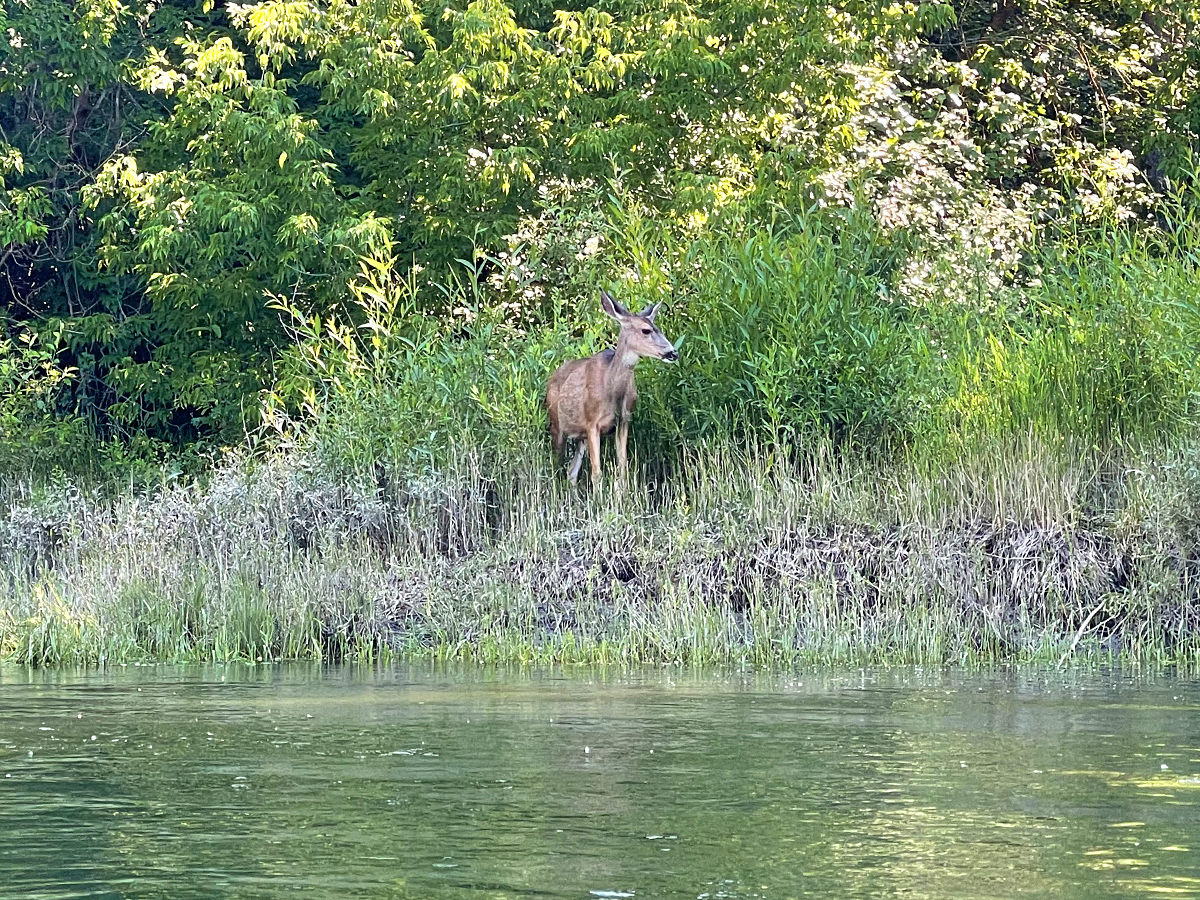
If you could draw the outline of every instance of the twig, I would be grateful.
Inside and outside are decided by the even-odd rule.
[[[1093,618],[1103,607],[1103,601],[1101,601],[1087,616],[1079,627],[1069,648],[1062,656],[1057,664],[1061,669],[1067,659],[1075,650],[1086,628]]]
[[[1108,99],[1097,78],[1083,42],[1082,38],[1076,37],[1076,44],[1080,58],[1086,68],[1089,81],[1098,98],[1101,121],[1101,135],[1106,137],[1108,130]]]

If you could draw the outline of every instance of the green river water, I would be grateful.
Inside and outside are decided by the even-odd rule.
[[[779,675],[658,670],[496,670],[285,665],[252,667],[148,667],[87,674],[0,669],[0,898],[651,898],[1011,898],[1200,897],[1200,680],[1164,674],[1036,671],[816,671]]]

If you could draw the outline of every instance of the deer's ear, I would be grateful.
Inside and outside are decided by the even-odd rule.
[[[601,304],[602,308],[606,314],[619,321],[623,317],[629,316],[629,313],[622,305],[618,303],[602,288],[600,290]]]
[[[652,304],[644,309],[637,315],[648,320],[652,323],[660,310],[662,303],[660,300],[660,302]]]

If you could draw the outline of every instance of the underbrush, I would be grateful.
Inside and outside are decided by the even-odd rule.
[[[1171,235],[1155,229],[1095,229],[1069,239],[1029,235],[1019,226],[973,223],[940,249],[889,231],[851,209],[792,216],[736,206],[689,232],[653,225],[623,207],[613,208],[603,245],[612,248],[605,264],[584,256],[561,279],[568,289],[534,281],[519,245],[501,258],[478,255],[440,285],[442,314],[427,315],[429,299],[414,273],[365,262],[346,317],[321,320],[292,309],[295,349],[285,356],[265,416],[285,445],[303,446],[335,478],[383,468],[408,475],[440,472],[467,447],[487,466],[505,470],[543,452],[545,379],[563,360],[595,353],[612,342],[612,323],[599,309],[595,288],[604,286],[631,309],[663,301],[658,324],[680,346],[678,364],[643,363],[638,369],[639,404],[633,438],[644,457],[669,472],[689,449],[768,445],[783,453],[821,439],[848,451],[949,465],[989,442],[1034,439],[1051,446],[1064,442],[1086,448],[1166,444],[1195,420],[1200,305],[1195,298],[1200,236],[1190,219]]]
[[[1110,657],[1165,661],[1195,660],[1199,653],[1200,449],[1153,455],[1066,457],[1040,444],[1008,445],[941,471],[854,460],[824,442],[806,447],[794,463],[743,448],[687,452],[666,481],[639,472],[627,491],[607,482],[591,491],[570,489],[542,456],[515,470],[487,468],[467,454],[440,475],[401,480],[329,480],[301,457],[225,462],[206,483],[105,500],[64,489],[40,497],[10,492],[0,533],[7,603],[0,617],[0,657],[32,665],[99,664],[133,660],[439,657],[499,661],[737,662],[772,666],[806,661],[939,663]]]

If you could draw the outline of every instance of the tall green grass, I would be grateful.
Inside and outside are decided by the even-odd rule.
[[[1155,246],[1133,231],[1100,234],[1083,247],[1068,249],[1052,246],[1039,251],[1036,275],[1008,296],[1008,304],[958,334],[947,369],[943,400],[927,424],[926,439],[941,434],[957,444],[1027,430],[1047,439],[1071,440],[1087,445],[1109,445],[1126,439],[1163,441],[1189,426],[1195,414],[1197,327],[1195,292],[1197,273],[1194,253],[1161,257]]]
[[[848,211],[845,216],[780,214],[765,222],[739,207],[691,232],[686,242],[618,207],[606,241],[613,249],[606,286],[631,307],[665,300],[660,326],[681,344],[678,365],[645,363],[637,369],[641,400],[633,438],[644,457],[670,470],[686,448],[754,444],[787,454],[822,439],[850,452],[950,463],[990,445],[1029,439],[1081,448],[1160,444],[1190,427],[1195,411],[1200,306],[1195,299],[1200,236],[1188,222],[1167,242],[1159,231],[1102,228],[1065,242],[1031,238],[1003,264],[991,265],[990,247],[937,248],[935,276],[920,276],[921,251]],[[542,303],[517,302],[509,292],[531,288],[511,275],[520,254],[503,259],[479,256],[439,288],[443,315],[427,315],[430,301],[416,279],[383,266],[366,266],[354,292],[353,314],[340,321],[297,321],[297,350],[286,362],[273,401],[278,409],[302,407],[297,436],[333,472],[436,473],[465,448],[503,470],[544,452],[544,381],[561,361],[595,352],[613,341],[613,328],[578,272],[563,276],[574,292],[546,294]],[[596,275],[590,259],[579,266]]]

